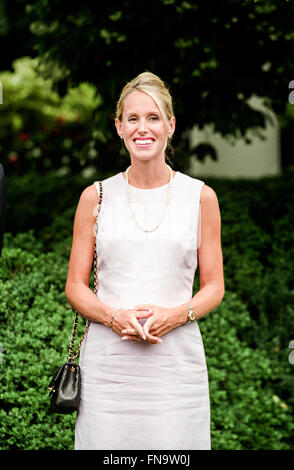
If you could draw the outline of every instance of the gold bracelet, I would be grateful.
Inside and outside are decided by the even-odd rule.
[[[113,328],[113,320],[115,315],[119,310],[123,310],[123,308],[118,308],[113,312],[112,317],[110,322],[110,326],[113,331],[114,331]]]

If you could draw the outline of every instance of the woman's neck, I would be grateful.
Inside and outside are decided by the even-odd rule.
[[[128,181],[130,185],[140,188],[145,189],[150,189],[165,185],[169,183],[170,177],[170,170],[165,163],[164,166],[159,168],[140,168],[136,166],[132,165],[131,166],[128,173]],[[126,179],[126,171],[122,173],[124,178]],[[173,178],[176,172],[172,170],[172,176]]]

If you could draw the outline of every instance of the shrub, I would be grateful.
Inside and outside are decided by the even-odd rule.
[[[24,175],[30,170],[36,171],[40,177],[49,170],[56,169],[62,174],[74,174],[84,170],[93,170],[93,160],[98,154],[96,147],[104,141],[103,132],[95,130],[93,124],[94,119],[93,114],[102,102],[94,85],[87,83],[81,83],[76,88],[71,87],[66,95],[61,98],[56,91],[52,89],[52,76],[55,72],[51,70],[50,78],[42,78],[36,70],[41,67],[37,58],[24,57],[15,60],[12,65],[13,71],[0,72],[0,77],[5,93],[5,98],[1,108],[0,151],[7,175]]]
[[[274,391],[272,379],[276,374],[279,363],[277,359],[264,348],[251,348],[240,337],[244,337],[252,325],[252,320],[244,304],[240,301],[235,293],[227,292],[220,306],[199,322],[205,348],[210,384],[212,424],[212,448],[216,450],[226,449],[241,450],[252,449],[256,450],[281,449],[290,449],[294,425],[291,414],[291,407],[278,397]],[[290,370],[290,365],[284,357],[285,364]]]
[[[53,253],[41,254],[36,257],[31,254],[37,241],[30,232],[26,237],[23,233],[15,237],[6,237],[6,246],[9,239],[14,246],[3,250],[0,285],[1,295],[0,303],[1,339],[3,359],[1,366],[2,385],[0,397],[1,405],[0,417],[1,421],[0,449],[69,449],[73,447],[74,416],[48,415],[48,385],[53,373],[61,362],[66,359],[73,321],[73,312],[68,306],[64,291],[67,269],[63,259]],[[84,324],[80,320],[77,333],[81,334]],[[25,241],[26,250],[17,247]],[[7,275],[12,266],[10,277]],[[15,256],[15,252],[22,256]]]
[[[49,399],[47,393],[47,387],[54,371],[67,356],[74,312],[69,308],[64,292],[67,272],[67,253],[61,249],[62,243],[57,244],[54,252],[42,253],[41,245],[31,232],[14,236],[6,234],[0,273],[0,309],[1,341],[3,353],[1,368],[2,385],[0,394],[1,410],[0,448],[33,450],[42,449],[73,449],[75,415],[68,416],[48,414]],[[257,322],[250,317],[246,306],[237,294],[227,291],[221,305],[199,322],[206,353],[210,381],[212,444],[213,449],[290,449],[293,432],[292,407],[275,389],[275,380],[281,372],[291,368],[285,356],[286,365],[282,366],[274,353],[265,349],[263,343],[251,346],[246,343],[247,334]],[[84,322],[80,321],[78,327],[78,336],[82,334]],[[90,285],[93,289],[93,277]]]

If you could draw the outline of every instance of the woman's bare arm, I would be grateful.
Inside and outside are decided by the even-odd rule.
[[[99,201],[95,185],[90,185],[81,194],[77,208],[74,221],[72,247],[70,256],[68,274],[65,289],[65,294],[70,304],[80,313],[86,318],[94,322],[100,322],[109,326],[114,307],[106,305],[98,299],[94,292],[90,289],[89,285],[94,253],[94,227],[96,220],[95,207],[96,209]]]

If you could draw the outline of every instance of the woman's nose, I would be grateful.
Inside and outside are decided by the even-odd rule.
[[[138,124],[138,129],[140,132],[144,132],[148,129],[146,129],[146,124],[145,120],[140,120]]]

